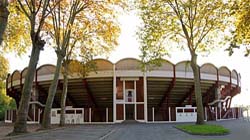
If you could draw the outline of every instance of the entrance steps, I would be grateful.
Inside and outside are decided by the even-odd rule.
[[[142,123],[135,120],[126,120],[121,123],[131,124],[138,123]]]

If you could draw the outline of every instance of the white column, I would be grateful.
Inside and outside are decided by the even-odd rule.
[[[91,115],[91,111],[92,113],[91,108],[89,108],[89,122],[93,121],[91,120],[92,114]]]
[[[7,110],[5,110],[5,120],[7,120]]]
[[[40,123],[40,112],[41,114],[39,107],[38,109],[38,123]]]
[[[13,111],[15,110],[11,110],[11,122],[13,122]]]
[[[239,114],[240,118],[244,117],[242,115],[242,108],[239,108]]]
[[[205,109],[205,119],[207,122],[207,108],[205,107],[204,111]]]
[[[134,115],[136,121],[137,119],[137,105],[136,102],[137,104],[137,99],[136,94],[137,96],[136,89],[136,80],[134,80],[134,110],[135,114]]]
[[[171,120],[171,107],[169,107],[169,113],[168,111],[169,115],[169,123]]]
[[[83,122],[84,124],[85,120],[85,116],[84,107],[82,110]]]
[[[216,122],[217,120],[217,107],[215,107],[215,112]]]
[[[126,101],[125,91],[126,93],[125,88],[126,84],[125,86],[125,80],[121,81],[123,82],[123,99],[125,103]]]
[[[146,72],[144,72],[143,79],[144,94],[144,118],[145,122],[148,122],[148,118],[147,105],[147,77]]]
[[[9,110],[8,115],[8,120],[11,120],[12,122],[11,115],[12,110]]]
[[[125,121],[126,119],[126,115],[125,112],[126,114],[125,108],[125,104],[126,100],[125,97],[126,99],[125,92],[125,80],[123,80],[123,102],[124,100],[123,107],[123,117]]]
[[[36,117],[35,105],[34,103],[33,114],[33,121],[36,122],[35,115]]]
[[[108,114],[109,116],[108,108],[106,108],[106,122],[108,122],[108,116],[109,118]]]
[[[219,113],[220,117],[219,115],[220,119],[222,119],[221,116],[222,115],[221,112],[221,107],[219,107]]]
[[[236,115],[235,108],[232,108],[233,114],[233,118],[236,118]]]
[[[249,117],[248,110],[247,108],[247,121],[249,121]]]
[[[113,65],[113,122],[116,122],[116,74],[115,65]]]
[[[238,108],[238,120],[240,117],[240,108]]]
[[[152,107],[152,120],[154,123],[154,107]]]

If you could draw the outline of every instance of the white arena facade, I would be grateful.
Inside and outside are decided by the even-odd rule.
[[[126,58],[114,63],[104,59],[97,59],[93,60],[95,67],[95,71],[90,71],[86,77],[76,68],[81,65],[73,61],[70,65],[70,69],[67,98],[66,103],[66,123],[74,124],[95,123],[120,123],[129,120],[148,123],[153,122],[191,122],[196,121],[196,106],[194,90],[194,80],[192,69],[189,61],[184,61],[174,64],[167,60],[163,60],[162,66],[153,68],[149,71],[143,72],[140,67],[141,61],[133,58]],[[240,93],[241,89],[241,78],[239,73],[235,70],[230,70],[225,66],[218,68],[208,62],[199,66],[202,97],[204,109],[205,120],[216,120],[238,118],[242,116],[242,110],[238,108],[231,108],[231,102],[234,96]],[[40,123],[42,116],[45,102],[48,94],[48,90],[53,78],[55,69],[54,65],[47,64],[37,68],[33,84],[29,113],[28,122],[33,123]],[[25,76],[27,72],[27,68],[21,71],[15,71],[8,76],[6,84],[7,95],[16,100],[17,108],[21,97],[21,91],[25,80]],[[60,113],[60,103],[63,86],[63,76],[61,72],[56,94],[54,99],[51,117],[51,122],[55,124],[59,123]],[[15,110],[6,111],[5,122],[14,122],[16,117]]]

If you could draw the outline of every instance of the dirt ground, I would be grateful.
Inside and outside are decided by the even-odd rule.
[[[14,124],[10,123],[8,123],[0,122],[0,138],[3,138],[4,137],[13,131]],[[40,124],[29,124],[27,125],[28,131],[29,132],[33,132],[37,131],[40,127]],[[57,125],[53,125],[52,128],[56,128],[60,126]]]

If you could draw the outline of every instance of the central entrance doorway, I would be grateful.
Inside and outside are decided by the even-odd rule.
[[[135,120],[134,108],[134,104],[126,104],[125,106],[126,116],[126,120]]]

